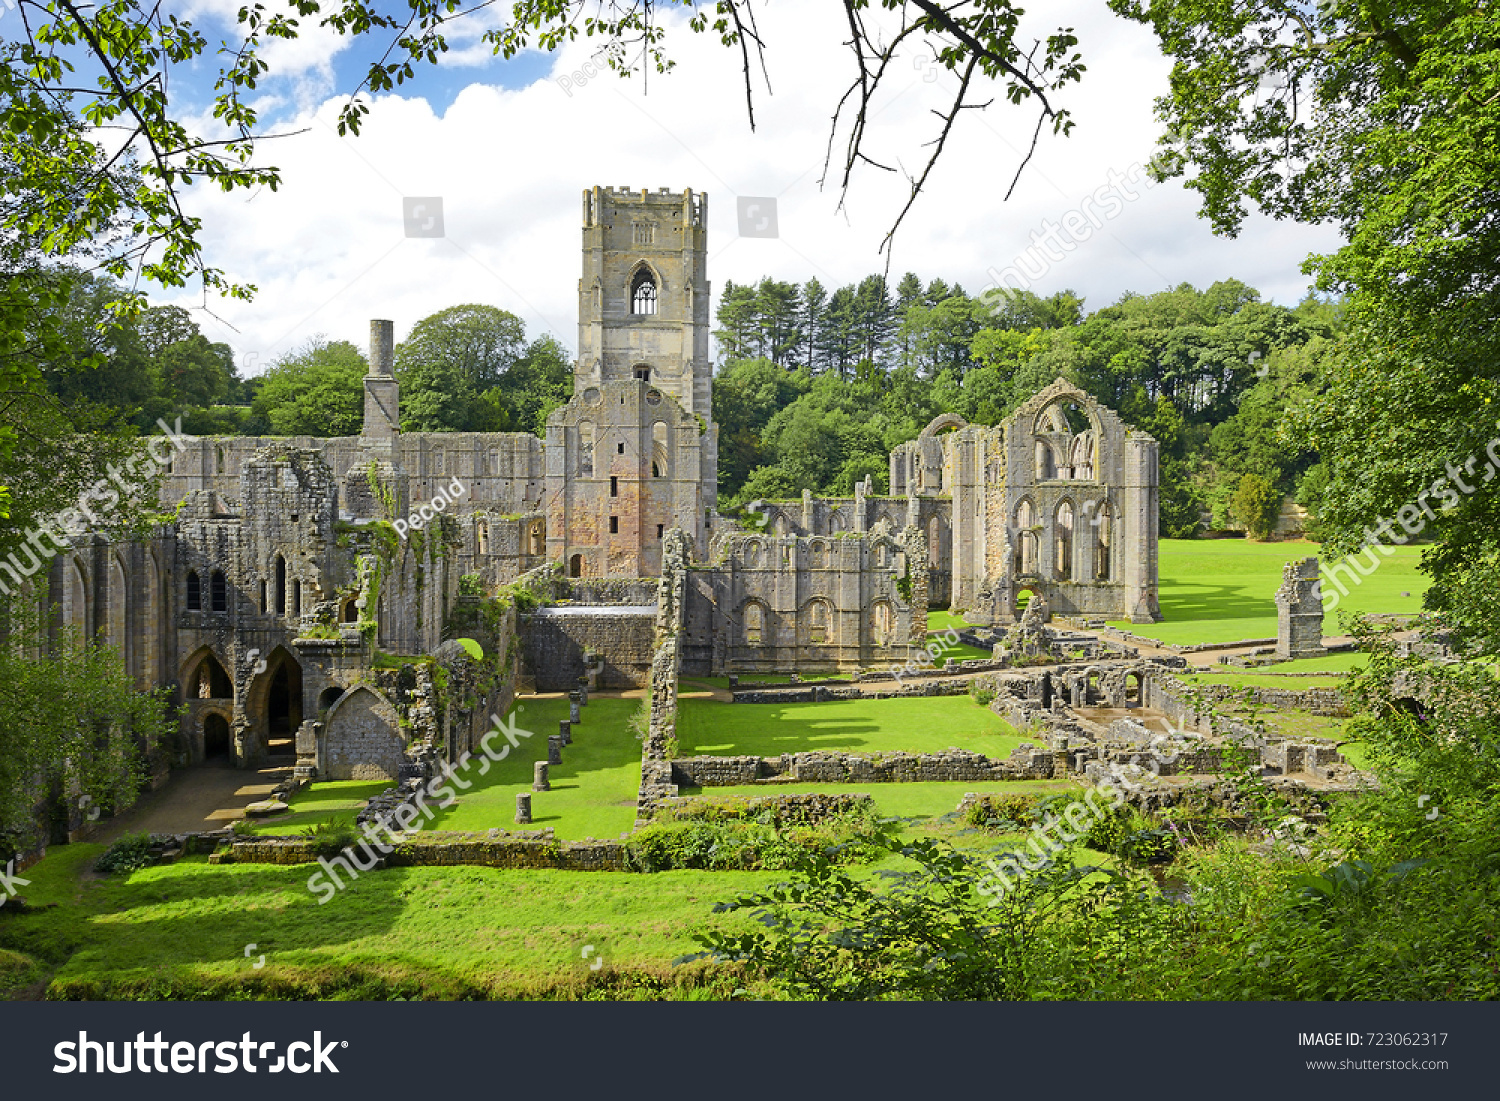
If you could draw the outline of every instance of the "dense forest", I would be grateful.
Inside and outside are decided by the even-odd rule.
[[[1123,298],[1090,314],[1076,293],[993,292],[972,297],[960,286],[907,273],[892,292],[877,274],[829,293],[815,278],[800,285],[766,277],[754,285],[726,282],[717,312],[714,416],[720,427],[720,489],[723,506],[813,492],[844,495],[869,474],[880,492],[888,488],[888,453],[941,413],[956,412],[972,423],[995,424],[1059,375],[1079,385],[1161,442],[1162,535],[1188,537],[1204,526],[1240,527],[1262,536],[1274,522],[1283,496],[1320,484],[1316,453],[1277,433],[1285,409],[1314,393],[1319,362],[1340,335],[1341,308],[1311,296],[1294,308],[1263,303],[1257,291],[1235,280]],[[167,305],[97,328],[115,288],[97,277],[79,275],[61,309],[71,351],[47,366],[48,387],[58,401],[94,423],[146,430],[160,417],[182,416],[184,430],[196,434],[345,435],[359,432],[366,356],[350,342],[315,338],[252,378],[240,378],[231,348],[207,341],[189,312]],[[395,369],[402,386],[402,428],[409,431],[545,431],[546,416],[571,395],[570,353],[551,335],[527,342],[522,320],[493,306],[459,305],[426,317],[396,349]]]

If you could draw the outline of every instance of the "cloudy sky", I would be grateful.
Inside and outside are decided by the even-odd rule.
[[[709,274],[716,292],[728,281],[820,279],[831,290],[884,267],[878,247],[906,195],[902,176],[863,168],[840,210],[837,174],[819,187],[832,110],[851,76],[839,5],[770,0],[761,21],[771,90],[758,88],[755,131],[748,126],[737,54],[671,23],[667,43],[677,69],[648,81],[589,75],[591,43],[502,62],[475,40],[480,22],[449,36],[455,49],[395,95],[376,98],[359,137],[338,137],[334,120],[374,47],[315,31],[266,52],[274,77],[260,84],[262,117],[281,138],[263,144],[263,159],[284,171],[281,189],[228,195],[194,189],[188,208],[204,220],[208,261],[259,290],[251,304],[211,298],[197,317],[206,334],[233,346],[246,376],[317,335],[366,343],[369,318],[392,318],[399,341],[417,320],[447,306],[478,301],[523,317],[532,336],[550,332],[575,349],[581,192],[595,184],[708,192],[710,209]],[[1104,0],[1062,0],[1034,7],[1024,28],[1036,34],[1072,25],[1089,68],[1082,82],[1059,94],[1078,122],[1070,138],[1046,136],[1010,201],[1002,201],[1035,117],[1004,102],[964,114],[924,195],[896,237],[892,281],[907,270],[979,291],[1030,247],[1034,235],[1075,209],[1090,214],[1085,198],[1153,156],[1156,134],[1151,101],[1165,90],[1168,67],[1148,33],[1109,14]],[[1124,294],[1239,277],[1276,302],[1292,304],[1307,291],[1301,261],[1338,243],[1332,230],[1251,219],[1237,241],[1216,239],[1196,213],[1195,196],[1172,180],[1121,203],[1083,243],[1054,254],[1031,286],[1041,294],[1071,287],[1096,309]],[[952,84],[915,57],[897,71],[870,127],[870,152],[879,159],[917,172]],[[740,237],[736,198],[775,198],[779,236]],[[441,198],[443,237],[409,236],[404,200]],[[240,0],[193,0],[196,15],[211,25]],[[200,292],[154,299],[202,307]]]

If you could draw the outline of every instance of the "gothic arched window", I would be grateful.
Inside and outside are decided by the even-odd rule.
[[[632,313],[638,315],[654,315],[657,311],[658,288],[651,270],[643,267],[637,273],[632,283],[631,292]]]

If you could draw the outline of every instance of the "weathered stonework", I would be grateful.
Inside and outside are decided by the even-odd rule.
[[[1322,643],[1324,610],[1322,605],[1319,577],[1319,560],[1314,556],[1286,564],[1283,570],[1283,581],[1275,596],[1278,614],[1278,632],[1276,646],[1276,657],[1283,660],[1321,656],[1327,652]]]

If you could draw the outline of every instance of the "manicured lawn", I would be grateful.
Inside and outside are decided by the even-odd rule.
[[[1319,545],[1309,542],[1255,543],[1244,540],[1162,540],[1159,544],[1160,605],[1165,620],[1157,624],[1132,625],[1124,620],[1112,624],[1163,642],[1181,644],[1235,641],[1276,636],[1275,593],[1281,582],[1281,569],[1286,563],[1319,553]],[[1391,555],[1354,587],[1341,572],[1348,594],[1340,597],[1335,611],[1325,617],[1325,635],[1342,635],[1338,612],[1418,614],[1422,597],[1429,580],[1416,569],[1422,549],[1414,546],[1394,546]]]
[[[563,763],[549,769],[550,792],[532,792],[532,828],[552,827],[558,839],[615,838],[633,827],[640,775],[641,746],[628,722],[643,704],[641,698],[614,698],[592,694],[582,713],[582,723],[572,731],[573,743],[562,750]],[[568,717],[570,705],[565,697],[548,698],[522,697],[513,712],[518,726],[534,733],[480,775],[480,763],[458,777],[473,786],[460,791],[455,805],[437,812],[427,828],[445,830],[514,829],[516,793],[532,791],[533,763],[547,758],[547,735],[558,733],[559,721]],[[504,739],[495,739],[491,746],[504,746]]]
[[[502,870],[473,867],[390,869],[364,874],[322,906],[305,885],[315,866],[207,865],[200,857],[119,877],[85,880],[81,874],[103,846],[66,845],[27,871],[29,903],[59,902],[53,909],[7,917],[0,930],[5,947],[47,961],[58,979],[151,982],[248,977],[258,981],[301,978],[312,985],[346,983],[352,971],[413,985],[412,995],[455,996],[460,987],[498,997],[575,990],[618,968],[674,980],[671,960],[696,948],[689,935],[694,928],[747,925],[748,916],[712,914],[714,902],[785,879],[784,873],[682,871],[653,874]],[[581,950],[590,943],[605,962],[602,976],[592,976]],[[264,969],[252,969],[263,952]]]
[[[1314,688],[1338,688],[1342,682],[1342,678],[1337,676],[1319,677],[1298,677],[1233,672],[1206,671],[1179,677],[1189,682],[1202,685],[1222,685],[1238,688],[1250,687],[1283,689],[1296,692]]]
[[[369,798],[394,785],[389,781],[327,781],[315,782],[296,794],[290,802],[292,812],[265,820],[251,820],[258,835],[273,836],[298,834],[305,828],[337,818],[352,823],[357,813]]]
[[[948,697],[844,700],[816,703],[766,704],[727,703],[698,699],[680,700],[677,730],[681,755],[747,755],[776,756],[786,752],[812,750],[937,752],[954,746],[996,757],[1006,757],[1022,740],[1008,723],[967,696]]]
[[[1276,672],[1351,672],[1363,668],[1367,660],[1367,655],[1356,650],[1313,658],[1308,658],[1276,663],[1264,667],[1267,671]]]

